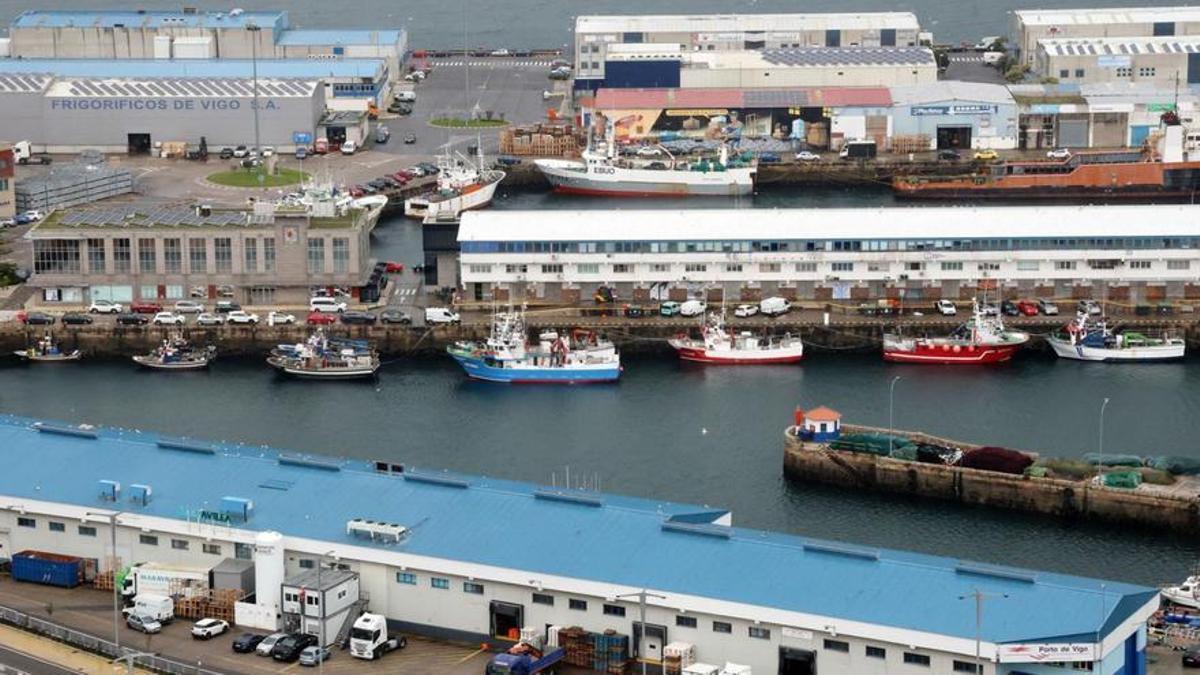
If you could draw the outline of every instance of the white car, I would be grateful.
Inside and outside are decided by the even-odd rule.
[[[640,147],[636,150],[636,154],[641,157],[655,157],[660,155],[662,151],[656,146],[645,145]]]
[[[194,639],[208,639],[224,633],[228,631],[229,625],[227,621],[208,618],[204,618],[194,623],[191,629],[191,633]]]
[[[506,57],[511,55],[510,50],[506,49],[497,49],[492,51],[490,55],[493,57]]]
[[[204,304],[189,300],[179,300],[174,305],[174,311],[179,314],[202,314],[205,310]]]
[[[241,310],[237,310],[227,313],[226,318],[227,322],[231,324],[249,325],[258,323],[259,319],[258,315]]]
[[[223,325],[226,321],[224,315],[206,312],[197,316],[196,320],[196,324],[202,326],[216,326]]]
[[[358,148],[356,144],[352,141],[347,141],[342,143],[340,150],[341,154],[346,155],[351,155],[355,154]]]
[[[1056,148],[1058,149],[1053,149],[1047,152],[1046,157],[1053,159],[1069,159],[1072,155],[1071,150],[1064,148]]]
[[[811,162],[820,161],[820,155],[807,150],[796,153],[795,160],[801,162]]]
[[[22,215],[31,222],[36,222],[41,220],[44,218],[45,214],[39,210],[26,210]]]
[[[277,325],[288,325],[296,323],[296,317],[291,314],[275,311],[271,311],[268,315],[267,323],[272,326]]]
[[[759,313],[759,308],[757,305],[747,304],[742,304],[737,306],[734,313],[736,317],[742,317],[742,318],[754,316]]]
[[[422,177],[428,174],[423,168],[416,166],[412,166],[405,170],[410,173],[415,177]]]
[[[957,313],[957,307],[953,302],[947,299],[941,299],[936,302],[936,308],[939,313],[944,316],[955,316]]]
[[[275,155],[275,148],[272,146],[265,146],[262,148],[261,155],[263,157],[269,157]]]
[[[680,304],[680,316],[701,316],[706,310],[706,303],[701,300],[689,300]]]
[[[340,313],[345,312],[348,308],[347,303],[343,302],[331,297],[314,297],[310,299],[310,312],[331,313]]]
[[[233,151],[233,157],[241,159],[242,158],[246,158],[249,154],[249,149],[244,145],[240,145]]]
[[[1046,316],[1057,316],[1059,313],[1059,307],[1051,301],[1043,298],[1038,300],[1037,303],[1039,309],[1042,314]]]
[[[178,314],[171,312],[157,312],[151,322],[155,325],[185,325],[186,319],[182,314]]]
[[[94,314],[100,313],[103,314],[118,314],[124,311],[124,307],[120,304],[107,300],[94,300],[88,308],[88,312]]]
[[[288,636],[288,633],[273,633],[264,638],[258,645],[255,650],[256,654],[260,656],[270,656],[275,644],[280,640]]]
[[[460,315],[447,308],[439,307],[431,307],[425,309],[425,320],[427,324],[455,324],[460,322]]]
[[[1094,300],[1088,299],[1083,299],[1078,302],[1077,307],[1077,313],[1084,314],[1091,316],[1098,316],[1102,314],[1103,310],[1100,304]]]

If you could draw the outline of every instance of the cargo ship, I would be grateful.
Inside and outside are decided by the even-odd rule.
[[[486,168],[481,151],[475,163],[462,156],[455,159],[448,154],[439,159],[439,168],[436,190],[406,199],[404,206],[406,216],[421,219],[425,222],[450,221],[457,220],[463,211],[487,207],[492,201],[498,185],[507,176],[504,171]]]
[[[574,330],[569,336],[550,331],[540,333],[537,345],[528,345],[523,312],[499,312],[494,315],[490,335],[484,343],[460,342],[447,348],[449,355],[457,361],[471,379],[505,383],[592,383],[617,381],[621,372],[620,357],[614,344],[590,331]]]
[[[1028,342],[1030,337],[1027,333],[1006,330],[999,315],[985,314],[976,301],[971,320],[959,327],[948,336],[938,337],[906,337],[896,334],[884,334],[883,339],[883,356],[886,361],[897,362],[952,365],[993,364],[1009,361],[1020,347]]]
[[[1183,150],[1183,126],[1167,124],[1156,149],[1113,151],[1079,152],[1061,160],[1003,162],[984,166],[978,173],[952,176],[896,176],[891,183],[895,197],[904,199],[1003,199],[1024,200],[1099,197],[1107,199],[1143,199],[1168,200],[1193,199],[1200,186],[1200,161],[1186,160]]]
[[[669,340],[669,344],[674,348],[682,360],[713,364],[745,365],[756,364],[781,364],[796,363],[802,360],[804,351],[801,337],[787,335],[777,338],[763,338],[746,331],[731,334],[726,328],[723,314],[711,313],[706,320],[698,340],[684,333]]]

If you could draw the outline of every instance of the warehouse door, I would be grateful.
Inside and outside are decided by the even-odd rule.
[[[1196,84],[1200,84],[1200,53],[1188,53],[1187,70],[1187,82],[1189,85]]]
[[[150,154],[152,147],[152,143],[150,134],[144,133],[132,133],[127,135],[127,145],[128,153],[132,155]]]
[[[633,629],[634,641],[633,648],[635,654],[643,660],[654,662],[661,662],[663,657],[663,647],[666,643],[667,630],[666,626],[633,622]],[[644,649],[640,648],[643,631],[645,642]]]
[[[1058,147],[1079,148],[1088,146],[1088,121],[1086,117],[1071,117],[1060,115],[1058,121]]]
[[[816,675],[816,652],[786,647],[780,647],[779,675]]]
[[[937,149],[968,149],[972,147],[972,128],[969,126],[939,126],[937,130]]]
[[[888,118],[885,116],[868,115],[865,119],[865,137],[869,140],[874,140],[879,149],[883,149],[889,147],[888,142]]]
[[[1125,147],[1128,131],[1128,115],[1124,113],[1098,113],[1093,115],[1092,124],[1092,136],[1091,147],[1102,148],[1110,148]]]
[[[496,638],[514,640],[520,640],[520,632],[523,625],[523,606],[515,604],[496,601],[491,601],[490,606],[490,615],[491,635]]]
[[[11,551],[10,534],[8,530],[0,530],[0,560],[11,560]]]

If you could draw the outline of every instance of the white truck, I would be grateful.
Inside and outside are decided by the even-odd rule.
[[[138,594],[130,606],[122,610],[127,616],[132,615],[151,618],[163,624],[170,623],[174,618],[174,600],[166,595],[152,594]]]
[[[406,637],[398,636],[389,638],[386,619],[383,615],[368,613],[363,613],[353,624],[350,635],[350,651],[352,656],[357,658],[371,660],[378,658],[391,651],[402,649],[406,646]]]
[[[32,146],[30,142],[26,140],[14,142],[12,146],[14,158],[18,164],[27,164],[31,163],[50,164],[52,159],[47,155],[43,154],[35,155],[32,150]]]
[[[122,595],[127,598],[148,594],[154,594],[163,596],[180,595],[185,598],[205,592],[211,587],[211,567],[194,567],[147,562],[133,566],[126,575],[121,590]]]

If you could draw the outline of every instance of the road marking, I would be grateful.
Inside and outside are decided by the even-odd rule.
[[[474,658],[480,654],[484,653],[487,650],[481,648],[463,657],[455,663],[460,664]]]

